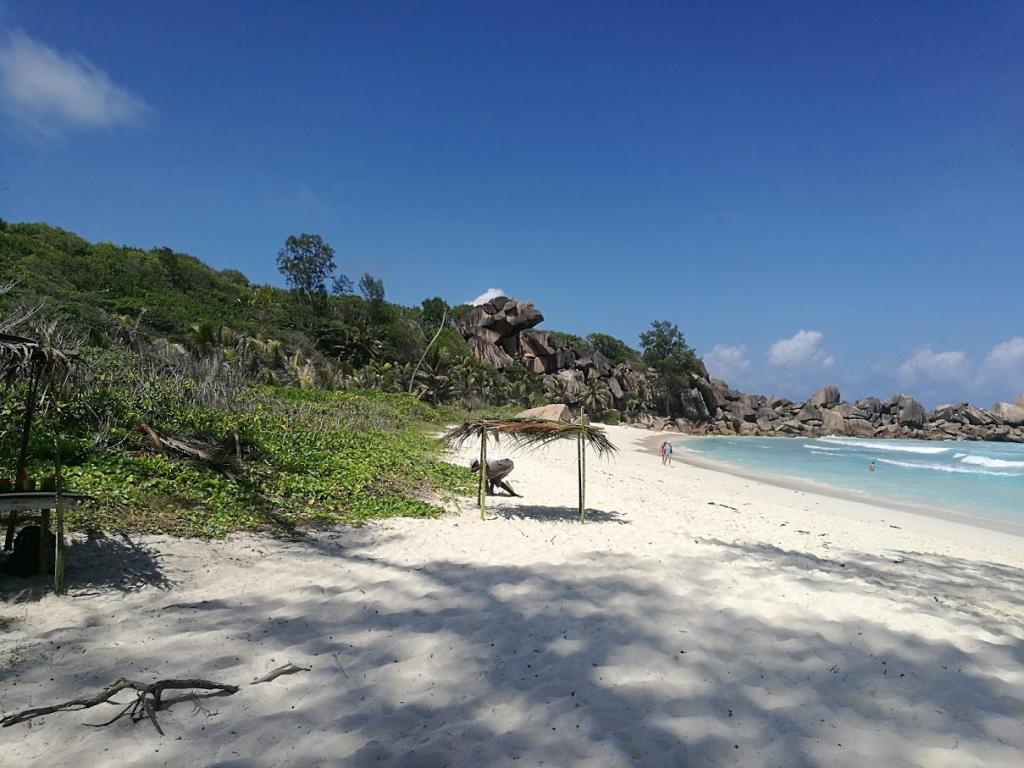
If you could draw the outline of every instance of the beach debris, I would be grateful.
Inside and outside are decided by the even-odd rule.
[[[102,727],[112,724],[127,715],[134,723],[148,717],[160,735],[164,735],[156,718],[156,713],[162,705],[162,695],[165,690],[190,690],[197,689],[217,691],[230,696],[239,690],[238,686],[194,678],[186,679],[166,679],[147,684],[120,678],[94,696],[76,698],[59,704],[23,710],[0,719],[0,726],[6,727],[60,711],[74,711],[91,708],[103,703],[120,703],[109,701],[120,692],[130,689],[136,692],[136,700],[129,702],[113,719],[97,724],[87,724],[93,727]]]
[[[718,506],[723,508],[728,509],[734,512],[738,512],[738,509],[735,507],[720,503],[717,503],[713,501],[708,501],[708,505],[714,506]]]
[[[171,437],[158,434],[152,427],[144,422],[139,422],[138,427],[147,439],[151,450],[170,457],[207,467],[222,474],[234,482],[242,472],[242,446],[237,433],[233,433],[232,439],[219,441],[208,437]]]
[[[58,712],[84,710],[106,703],[124,707],[111,719],[101,723],[85,723],[91,727],[106,727],[126,716],[134,723],[148,718],[160,735],[164,733],[157,720],[156,714],[164,703],[162,697],[165,690],[198,690],[213,691],[212,695],[232,695],[240,691],[240,686],[215,682],[201,678],[167,679],[159,680],[148,684],[127,679],[122,677],[92,696],[75,698],[58,704],[27,709],[0,718],[0,727],[7,727]],[[302,667],[289,662],[254,680],[250,685],[270,682],[278,677],[304,671],[310,671],[311,667]],[[125,704],[110,700],[126,689],[135,691],[135,699]]]
[[[251,685],[270,682],[280,676],[293,674],[304,671],[310,671],[311,667],[301,667],[290,662],[277,668],[254,680]]]

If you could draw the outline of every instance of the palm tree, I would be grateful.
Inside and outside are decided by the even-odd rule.
[[[420,387],[420,397],[429,396],[433,405],[451,398],[454,388],[451,375],[451,366],[449,356],[445,349],[434,347],[422,362],[420,368],[415,375]]]
[[[529,397],[529,391],[526,382],[521,380],[510,383],[508,387],[508,394],[511,405],[524,406],[528,405]]]
[[[218,345],[219,339],[218,329],[211,323],[205,321],[190,326],[187,336],[189,346],[195,351],[205,354]]]
[[[591,379],[584,384],[580,393],[580,404],[583,411],[592,413],[607,409],[610,405],[612,401],[611,393],[607,385],[599,379]]]
[[[552,403],[566,403],[568,394],[566,381],[563,377],[554,376],[546,383],[546,396],[548,401]]]

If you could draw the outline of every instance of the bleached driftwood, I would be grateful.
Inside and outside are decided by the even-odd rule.
[[[181,679],[166,679],[146,684],[124,678],[120,678],[93,696],[76,698],[59,704],[28,709],[0,718],[0,726],[7,727],[39,717],[63,711],[77,711],[91,708],[104,703],[108,703],[123,707],[113,718],[103,723],[87,724],[93,727],[102,727],[112,724],[127,715],[134,723],[148,717],[159,733],[164,735],[155,715],[162,705],[162,693],[167,690],[206,690],[231,695],[240,690],[239,686],[195,678]],[[277,668],[254,680],[250,685],[270,682],[278,677],[312,669],[289,663]],[[135,699],[125,704],[110,700],[125,689],[135,691]]]

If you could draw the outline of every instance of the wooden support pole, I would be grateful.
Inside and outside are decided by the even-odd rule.
[[[487,436],[487,432],[484,428],[481,432],[480,459],[480,471],[478,493],[478,497],[481,521],[485,519],[485,513],[487,482],[487,452],[486,448]]]
[[[54,561],[54,592],[60,595],[64,590],[64,510],[62,460],[58,435],[55,439],[56,470],[55,474],[56,512],[55,552]]]

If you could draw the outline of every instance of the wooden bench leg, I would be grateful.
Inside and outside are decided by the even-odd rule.
[[[10,551],[13,546],[14,537],[18,520],[18,512],[13,510],[9,512],[4,548],[4,551]]]
[[[52,538],[50,522],[51,514],[50,510],[42,510],[40,517],[39,565],[38,572],[39,575],[46,575],[52,572],[53,557],[52,548]]]

